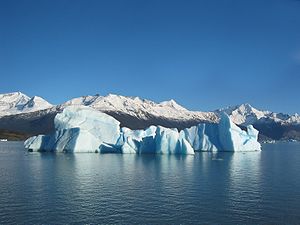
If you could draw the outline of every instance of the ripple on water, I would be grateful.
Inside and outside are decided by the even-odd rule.
[[[4,146],[0,144],[0,224],[132,224],[299,224],[300,218],[300,178],[300,151],[299,145],[264,145],[262,152],[242,153],[198,153],[194,156],[135,155],[65,154],[52,154],[28,153],[23,150],[22,143],[8,143]]]

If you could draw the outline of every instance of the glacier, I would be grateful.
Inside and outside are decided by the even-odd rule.
[[[195,151],[257,151],[261,150],[260,144],[257,140],[258,136],[258,132],[251,124],[247,128],[246,132],[233,123],[226,113],[222,114],[219,123],[201,123],[195,126],[178,131],[176,128],[167,128],[160,126],[151,126],[144,130],[134,130],[124,127],[120,128],[120,122],[106,114],[86,106],[68,106],[61,113],[57,114],[54,120],[55,132],[49,135],[40,135],[31,137],[25,141],[24,145],[27,150],[34,151],[65,152],[88,152],[111,153],[134,154],[156,153],[159,154],[194,154]]]

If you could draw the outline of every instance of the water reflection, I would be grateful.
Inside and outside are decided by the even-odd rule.
[[[1,153],[0,162],[0,224],[33,224],[57,224],[63,222],[67,224],[167,224],[197,224],[201,223],[220,224],[284,224],[285,220],[290,224],[296,224],[300,219],[298,212],[300,211],[300,182],[298,178],[300,171],[300,151],[280,149],[271,151],[240,153],[221,152],[217,153],[207,152],[197,153],[193,156],[165,155],[61,154],[45,153],[27,153],[18,150]]]
[[[260,166],[261,152],[252,152],[242,153],[238,152],[232,154],[229,160],[228,166],[229,176],[227,198],[231,200],[227,202],[228,212],[233,212],[238,215],[244,214],[244,215],[249,217],[248,219],[249,223],[260,223],[260,217],[253,215],[259,215],[259,209],[261,201],[262,191],[260,180],[261,178],[261,170]],[[237,222],[240,218],[235,218]]]
[[[249,186],[249,184],[258,185],[261,174],[260,176],[260,164],[261,152],[249,152],[245,153],[235,152],[237,153],[228,154],[228,159],[230,183],[230,188],[235,190],[238,186],[241,190],[245,187]]]

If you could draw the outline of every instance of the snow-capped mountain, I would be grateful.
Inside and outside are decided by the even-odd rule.
[[[143,129],[151,125],[160,125],[165,127],[182,129],[193,126],[199,123],[204,122],[215,123],[219,121],[220,114],[224,112],[228,114],[235,123],[241,126],[245,126],[251,124],[260,131],[260,135],[264,141],[269,139],[278,140],[295,139],[300,140],[300,116],[297,114],[292,115],[267,111],[259,110],[253,107],[249,104],[244,104],[217,110],[210,112],[190,111],[177,103],[173,100],[156,103],[155,102],[137,97],[127,97],[119,95],[110,94],[106,96],[95,95],[93,96],[84,96],[72,99],[60,105],[52,105],[41,97],[35,96],[31,98],[24,94],[19,92],[0,94],[0,137],[3,132],[7,133],[11,132],[14,134],[19,133],[24,134],[24,137],[43,133],[44,134],[52,132],[54,128],[53,122],[55,115],[69,105],[81,105],[88,106],[111,115],[116,119],[121,122],[121,126],[127,127],[133,129]]]
[[[252,124],[259,123],[263,123],[272,122],[279,123],[283,125],[289,124],[291,125],[300,124],[300,117],[297,113],[292,115],[280,113],[276,113],[268,111],[265,111],[259,110],[251,106],[250,104],[246,103],[247,104],[243,104],[232,107],[228,107],[223,109],[219,109],[215,111],[218,115],[221,112],[225,112],[230,116],[234,123],[245,126]]]
[[[0,112],[8,112],[12,110],[18,110],[22,109],[25,104],[30,100],[30,98],[24,94],[20,92],[12,92],[14,93],[0,94]]]
[[[272,122],[283,124],[300,124],[300,115],[296,114],[292,115],[267,111],[259,110],[253,107],[248,103],[216,110],[212,112],[190,111],[177,103],[175,100],[165,101],[158,103],[137,97],[129,97],[112,94],[105,96],[96,95],[92,96],[84,96],[72,99],[64,103],[57,106],[52,105],[41,97],[35,96],[31,98],[20,92],[12,92],[14,93],[0,94],[0,117],[5,116],[33,112],[48,109],[52,112],[56,110],[60,111],[67,106],[72,105],[81,105],[88,106],[103,112],[108,112],[119,113],[145,120],[152,118],[158,118],[169,119],[179,121],[188,121],[192,120],[196,121],[217,122],[221,112],[227,113],[236,124],[245,126],[250,124]]]
[[[24,94],[20,92],[12,92],[14,93],[0,94],[0,117],[10,115],[33,112],[46,109],[53,107],[51,104],[42,98],[37,96],[35,96],[31,98]]]
[[[200,112],[190,111],[185,108],[181,106],[173,100],[168,101],[164,101],[160,103],[156,103],[152,101],[141,99],[138,97],[127,97],[119,95],[110,94],[106,96],[101,96],[97,95],[93,96],[86,96],[72,99],[61,105],[62,109],[63,108],[69,105],[83,105],[91,107],[100,111],[107,112],[120,112],[124,114],[136,117],[140,119],[149,119],[149,117],[157,117],[170,119],[177,120],[194,120],[214,122],[218,120],[214,112]]]

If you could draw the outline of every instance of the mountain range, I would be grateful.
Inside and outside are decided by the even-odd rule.
[[[84,105],[106,113],[112,116],[121,122],[121,126],[125,126],[134,129],[143,129],[151,125],[161,125],[167,127],[174,127],[181,129],[195,125],[201,122],[217,123],[221,113],[226,112],[234,122],[242,128],[251,124],[260,131],[260,140],[287,140],[291,139],[300,140],[300,116],[297,114],[290,115],[288,114],[259,110],[253,107],[249,104],[243,104],[215,110],[210,112],[190,111],[172,100],[158,103],[137,97],[127,97],[119,95],[110,94],[106,96],[97,95],[74,98],[64,103],[57,105],[53,105],[44,99],[38,96],[30,97],[20,92],[12,92],[14,93],[0,94],[0,138],[4,138],[21,140],[33,135],[40,134],[47,134],[53,132],[53,120],[56,114],[62,111],[66,106],[73,105]]]

